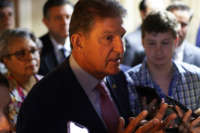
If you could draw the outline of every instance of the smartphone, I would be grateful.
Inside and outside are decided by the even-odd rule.
[[[70,122],[67,122],[67,133],[89,133],[89,130],[84,126],[78,123],[72,121],[68,121]]]
[[[166,98],[168,102],[169,103],[173,105],[177,105],[178,106],[185,112],[187,112],[189,109],[184,105],[172,98],[168,96],[166,96]],[[192,117],[194,117],[195,119],[200,116],[198,115],[193,112],[192,111],[192,115],[191,113]]]
[[[151,105],[149,104],[155,99],[157,100],[155,104],[154,105],[155,109],[154,107],[154,110],[148,110],[149,112],[147,116],[146,117],[147,120],[151,120],[156,114],[157,110],[159,110],[160,106],[162,100],[159,95],[154,88],[143,86],[135,86],[137,93],[139,97],[139,101],[141,104],[142,105],[142,103],[143,97],[147,97],[146,98],[147,105]],[[142,111],[144,109],[142,106]]]

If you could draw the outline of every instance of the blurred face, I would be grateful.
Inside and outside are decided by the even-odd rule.
[[[6,116],[1,112],[0,113],[0,133],[10,133],[11,129],[11,127]]]
[[[4,58],[3,61],[11,74],[17,76],[29,77],[38,72],[40,62],[39,51],[39,50],[36,45],[32,40],[23,38],[12,38],[9,43],[11,43],[8,52],[9,50],[8,54],[9,56]]]
[[[179,32],[179,42],[180,40],[179,45],[181,45],[181,44],[184,40],[186,36],[190,21],[190,16],[188,12],[186,11],[176,10],[172,10],[174,11],[170,11],[176,16],[177,21],[180,23],[181,27],[180,31]]]
[[[50,32],[55,38],[59,38],[64,39],[68,36],[68,29],[70,21],[71,16],[73,11],[73,9],[71,5],[66,4],[61,6],[56,6],[49,9],[48,16],[48,17],[43,19],[44,22]]]
[[[10,99],[9,92],[9,88],[6,87],[2,85],[0,85],[0,112],[3,112],[4,108],[9,104]]]
[[[96,19],[94,24],[91,28],[91,31],[86,35],[87,34],[82,34],[81,41],[81,47],[74,47],[79,49],[81,50],[77,51],[82,58],[79,65],[87,71],[97,78],[102,78],[106,75],[111,74],[116,74],[119,70],[119,66],[122,56],[124,52],[123,46],[122,37],[125,33],[125,31],[123,27],[122,26],[122,22],[121,18],[116,17],[118,18],[114,18]]]
[[[142,41],[143,41],[143,44],[147,58],[147,62],[149,66],[159,67],[168,66],[171,64],[171,60],[173,55],[174,49],[175,49],[177,40],[173,37],[171,32],[165,32],[163,33],[145,33],[145,35]]]
[[[4,7],[6,8],[1,8],[0,11],[0,31],[3,31],[7,29],[11,29],[14,28],[14,16],[13,9],[10,7]]]
[[[7,118],[3,112],[0,112],[0,133],[9,133],[9,132],[11,129],[11,127],[9,123]]]
[[[10,126],[7,118],[4,112],[5,108],[8,106],[10,99],[8,88],[4,86],[0,85],[0,133],[6,133],[10,130]]]

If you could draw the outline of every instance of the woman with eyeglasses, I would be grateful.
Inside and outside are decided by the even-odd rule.
[[[37,74],[40,64],[40,50],[42,45],[38,38],[36,38],[34,34],[24,29],[17,28],[19,29],[14,29],[5,31],[0,37],[0,59],[4,64],[6,67],[8,71],[6,74],[6,76],[9,82],[10,86],[10,91],[11,101],[9,105],[9,119],[13,126],[15,126],[17,119],[17,115],[21,106],[22,103],[29,92],[33,86],[37,82],[43,77]]]

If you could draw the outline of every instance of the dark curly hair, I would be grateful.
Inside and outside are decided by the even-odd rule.
[[[144,20],[142,24],[142,38],[144,38],[146,32],[149,33],[161,33],[168,32],[168,31],[172,32],[173,36],[176,38],[178,34],[178,30],[180,29],[180,26],[176,19],[176,17],[171,13],[167,11],[154,11],[150,13]]]

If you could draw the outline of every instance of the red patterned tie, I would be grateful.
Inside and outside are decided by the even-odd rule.
[[[117,110],[113,102],[105,89],[106,87],[104,83],[102,82],[103,83],[99,83],[96,88],[97,88],[100,94],[100,103],[101,111],[101,115],[107,127],[109,133],[116,133],[117,131],[119,120],[119,115]]]

